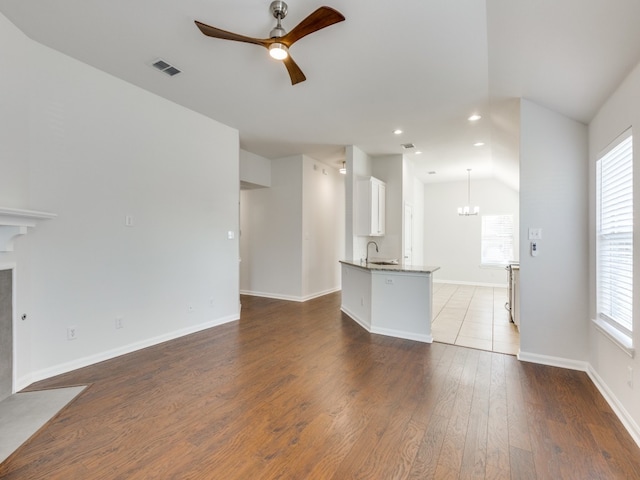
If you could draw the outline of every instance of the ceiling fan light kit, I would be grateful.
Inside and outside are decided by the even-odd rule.
[[[290,56],[288,50],[295,42],[310,34],[339,22],[344,21],[345,17],[335,9],[325,6],[320,7],[304,19],[288,33],[281,25],[281,20],[287,15],[288,7],[284,1],[273,1],[270,6],[270,10],[278,24],[271,30],[269,38],[260,39],[233,33],[210,26],[196,20],[195,24],[204,35],[215,38],[237,41],[259,45],[268,49],[271,57],[278,60],[282,60],[289,74],[292,85],[305,81],[306,77]]]
[[[269,53],[271,57],[277,60],[284,60],[288,55],[288,49],[285,44],[279,43],[272,43],[269,47]]]

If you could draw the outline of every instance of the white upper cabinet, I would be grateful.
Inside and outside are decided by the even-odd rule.
[[[385,233],[385,226],[386,184],[373,176],[368,179],[358,181],[357,190],[356,215],[356,234],[364,236],[383,236]]]

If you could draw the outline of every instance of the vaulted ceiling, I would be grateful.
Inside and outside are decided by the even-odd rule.
[[[524,97],[581,122],[588,123],[605,99],[640,60],[640,3],[636,0],[398,0],[390,3],[367,0],[326,0],[347,19],[302,39],[289,51],[308,79],[292,87],[286,69],[260,46],[205,37],[194,25],[194,20],[248,36],[266,38],[276,22],[269,12],[269,0],[0,0],[0,11],[32,39],[104,71],[239,130],[242,149],[269,158],[305,154],[338,167],[342,160],[345,145],[356,145],[370,155],[405,154],[416,162],[416,170],[427,182],[466,178],[466,168],[474,168],[474,176],[494,176],[517,188],[518,98]],[[283,28],[290,30],[320,5],[316,0],[290,0]],[[149,66],[159,57],[182,71],[172,78]],[[479,122],[468,122],[468,115],[478,112],[484,117]],[[414,143],[415,149],[403,151],[402,143]],[[405,132],[399,136],[392,133],[398,127]]]

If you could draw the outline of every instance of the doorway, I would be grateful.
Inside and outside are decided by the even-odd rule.
[[[501,353],[516,355],[519,350],[520,336],[517,326],[511,321],[509,311],[504,307],[508,298],[507,287],[493,287],[469,285],[459,285],[438,283],[434,284],[432,333],[434,341]]]

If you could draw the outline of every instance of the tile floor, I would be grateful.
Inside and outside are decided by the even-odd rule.
[[[17,393],[0,401],[0,463],[35,433],[87,387],[84,386]]]
[[[476,286],[445,284],[433,284],[433,312],[432,333],[434,341],[503,353],[516,355],[519,350],[519,333],[517,328],[509,319],[509,312],[504,308],[509,296],[507,288],[480,287]]]

